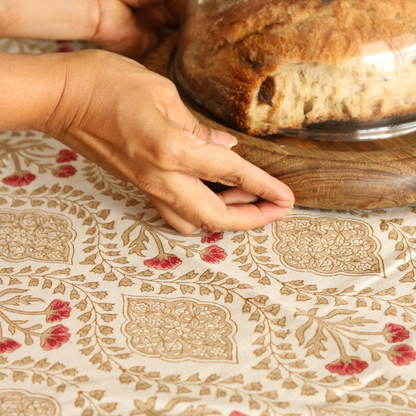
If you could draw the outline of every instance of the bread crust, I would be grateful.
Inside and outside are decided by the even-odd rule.
[[[210,1],[204,3],[185,30],[189,42],[181,54],[181,70],[190,88],[204,105],[233,126],[247,133],[257,135],[274,134],[287,127],[269,112],[268,120],[260,122],[252,119],[254,101],[260,99],[256,105],[279,106],[278,100],[273,98],[274,92],[267,85],[271,77],[279,77],[279,72],[294,65],[307,64],[343,71],[354,59],[359,60],[368,55],[385,54],[391,52],[395,54],[416,44],[416,0],[252,0],[238,2],[219,14]],[[386,110],[388,114],[382,111],[351,117],[352,114],[328,111],[323,117],[315,116],[295,121],[291,128],[301,128],[308,124],[328,120],[340,120],[373,121],[388,117],[416,112],[416,96],[415,102]],[[409,69],[416,76],[416,68]]]

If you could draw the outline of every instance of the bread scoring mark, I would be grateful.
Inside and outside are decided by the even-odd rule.
[[[276,90],[275,85],[275,81],[273,77],[268,76],[263,82],[259,90],[258,96],[258,100],[259,104],[266,104],[270,106],[271,107],[273,107],[273,104],[272,99],[275,94]]]
[[[251,65],[253,70],[255,71],[263,66],[262,65],[260,62],[256,61],[251,61]]]

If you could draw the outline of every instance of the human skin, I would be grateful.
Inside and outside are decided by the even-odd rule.
[[[212,130],[198,123],[182,102],[173,83],[165,78],[148,70],[134,60],[118,55],[123,54],[140,60],[158,41],[160,28],[165,25],[178,23],[182,0],[162,1],[147,0],[144,9],[142,0],[32,0],[0,0],[0,17],[8,10],[15,24],[0,26],[0,37],[20,37],[87,40],[95,42],[114,53],[98,50],[91,50],[62,54],[25,55],[0,53],[0,130],[37,130],[47,133],[121,179],[132,183],[144,192],[167,223],[182,233],[189,234],[200,228],[216,231],[251,229],[265,225],[288,214],[293,206],[294,195],[286,185],[241,158],[230,149],[236,142],[235,138],[223,132]],[[201,180],[222,183],[236,188],[215,195]],[[256,203],[260,196],[264,201]],[[72,9],[78,3],[79,9]]]

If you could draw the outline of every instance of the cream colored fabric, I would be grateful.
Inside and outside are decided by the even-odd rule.
[[[184,237],[165,225],[144,195],[132,186],[119,181],[50,138],[37,132],[2,132],[0,140],[0,416],[81,416],[103,415],[192,416],[243,414],[254,416],[300,415],[315,416],[387,416],[416,414],[415,297],[416,208],[410,207],[389,210],[346,212],[295,209],[290,217],[266,227],[246,232],[208,233],[203,231]],[[51,52],[61,48],[84,48],[82,43],[57,44],[53,42],[1,40],[0,49],[13,52]]]

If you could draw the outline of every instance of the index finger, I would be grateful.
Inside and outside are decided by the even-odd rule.
[[[159,200],[156,207],[168,223],[178,230],[184,233],[190,233],[199,228],[215,231],[241,231],[260,227],[268,224],[287,215],[292,209],[279,206],[274,202],[264,201],[256,204],[244,203],[227,204],[227,199],[232,202],[235,197],[227,198],[226,194],[235,190],[226,191],[221,195],[217,195],[198,179],[172,171],[164,188],[172,197],[170,202]]]
[[[221,183],[225,185],[237,187],[271,202],[278,203],[283,203],[283,206],[287,208],[294,204],[295,197],[290,188],[285,184],[258,167],[245,160],[231,150],[220,146],[197,139],[194,136],[190,141],[190,146],[183,146],[183,141],[180,145],[180,154],[177,163],[176,169],[181,172],[191,176],[213,182]],[[190,135],[190,132],[185,132],[186,137]]]

